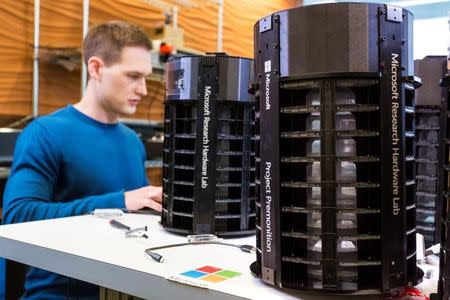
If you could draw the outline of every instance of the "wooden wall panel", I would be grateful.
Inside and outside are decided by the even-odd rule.
[[[164,99],[165,95],[165,84],[159,81],[147,80],[147,86],[148,94],[144,97],[138,105],[136,113],[133,116],[133,118],[148,120],[153,120],[162,121],[164,117],[164,109],[162,103]]]
[[[2,21],[2,26],[0,26],[0,52],[2,58],[5,54],[9,56],[21,56],[29,54],[29,44],[33,38],[33,7],[27,1],[3,0],[0,5],[0,18]]]
[[[40,29],[40,47],[59,48],[79,48],[82,38],[82,1],[76,0],[61,0],[57,1],[45,0],[41,0]],[[30,6],[35,1],[29,0]],[[34,17],[34,13],[30,16]]]
[[[32,113],[33,44],[34,40],[34,0],[1,0],[0,5],[0,18],[2,22],[0,29],[0,115],[26,116]],[[49,49],[56,48],[80,48],[82,40],[82,0],[40,0],[40,47]],[[137,24],[143,27],[149,35],[153,35],[156,28],[162,27],[165,19],[162,9],[153,7],[141,0],[90,0],[90,24],[96,24],[114,19],[123,19]],[[80,70],[69,72],[56,65],[47,64],[40,62],[39,113],[46,114],[78,100],[80,96]]]
[[[41,88],[39,92],[39,110],[40,114],[48,114],[71,103],[77,103],[80,97],[80,70],[69,72],[60,66],[48,64],[40,68],[40,85],[47,88]],[[147,85],[148,94],[144,97],[138,105],[136,113],[132,116],[127,117],[149,120],[163,120],[164,115],[164,111],[162,103],[164,96],[165,87],[163,82],[158,81],[148,80]]]
[[[0,0],[0,18],[2,22],[0,29],[0,116],[26,116],[32,113],[32,91],[34,20],[34,0]],[[253,57],[253,25],[259,18],[272,12],[296,6],[299,0],[242,0],[238,1],[224,0],[223,49],[231,55]],[[82,34],[82,0],[41,0],[41,16],[40,39],[41,47],[50,48],[80,48]],[[217,23],[218,5],[208,0],[191,0],[193,7],[179,6],[179,25],[184,31],[185,47],[205,52],[214,52],[217,48]],[[121,19],[139,24],[151,35],[164,23],[163,9],[149,6],[150,1],[138,0],[90,0],[90,25],[114,19]],[[46,114],[78,100],[80,96],[80,70],[69,72],[56,65],[40,63],[39,114]],[[149,95],[142,100],[134,117],[144,119],[163,120],[163,108],[161,102],[164,96],[164,84],[149,81]],[[172,6],[178,0],[160,0]]]
[[[39,114],[43,115],[48,114],[71,103],[75,103],[78,102],[80,93],[80,71],[77,70],[70,72],[60,66],[51,64],[42,64],[40,67],[40,78],[39,101]]]
[[[2,26],[0,26],[0,114],[21,115],[27,115],[31,113],[32,81],[32,49],[29,42],[33,40],[33,8],[27,1],[3,0],[0,5],[0,18],[2,21]]]
[[[32,82],[32,58],[25,59],[18,57],[11,56],[11,57],[0,55],[0,114],[23,116],[31,114]]]
[[[82,0],[62,0],[58,1],[48,0],[41,0],[41,46],[55,48],[79,48],[82,42]],[[140,0],[90,0],[89,22],[91,26],[112,20],[125,20],[139,25],[144,28],[149,35],[154,35],[155,28],[161,28],[164,23],[164,18],[162,9],[156,8]]]
[[[274,12],[290,8],[297,6],[298,1],[290,0],[273,0],[269,1],[261,0],[240,0],[238,5],[236,5],[235,1],[230,1],[224,0],[224,17],[223,40],[223,51],[231,54],[253,58],[254,54],[253,45],[253,28],[255,23],[261,18]]]
[[[236,55],[248,57],[253,57],[253,27],[256,21],[265,16],[274,12],[294,7],[299,5],[304,1],[294,0],[241,0],[237,1],[231,0],[224,0],[223,25],[223,51],[231,55]],[[179,25],[184,31],[184,43],[185,47],[205,52],[217,52],[217,27],[218,5],[209,0],[190,0],[197,7],[187,8],[180,8],[179,17]],[[176,4],[176,0],[166,0],[165,2]]]
[[[91,24],[97,24],[113,20],[125,20],[141,26],[151,37],[155,34],[155,30],[163,27],[165,18],[163,14],[163,10],[150,5],[151,1],[146,2],[141,0],[117,0],[113,1],[109,0],[90,0],[90,18]]]
[[[162,186],[162,182],[163,172],[162,168],[158,168],[154,167],[156,168],[147,168],[146,173],[151,185],[160,186]]]
[[[179,25],[184,31],[184,46],[193,49],[205,52],[216,52],[217,46],[218,6],[208,1],[197,1],[193,1],[198,6],[194,8],[184,8],[180,9],[179,18]]]

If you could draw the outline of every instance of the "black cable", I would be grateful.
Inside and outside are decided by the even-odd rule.
[[[144,252],[151,257],[154,261],[159,262],[163,262],[164,260],[163,256],[153,251],[161,249],[177,247],[189,245],[214,244],[235,247],[239,248],[242,251],[248,253],[255,253],[257,249],[253,246],[244,244],[245,245],[242,245],[227,243],[217,241],[213,241],[207,242],[208,241],[203,241],[200,243],[193,243],[191,242],[166,245],[148,248]]]

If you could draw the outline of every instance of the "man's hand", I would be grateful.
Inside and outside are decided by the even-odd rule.
[[[160,212],[162,209],[161,203],[162,201],[162,187],[150,186],[146,186],[135,190],[128,191],[124,193],[125,201],[125,205],[128,210],[138,210],[147,207]]]

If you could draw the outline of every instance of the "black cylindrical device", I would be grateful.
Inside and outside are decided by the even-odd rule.
[[[428,56],[424,58],[415,60],[415,74],[422,79],[423,85],[416,92],[416,179],[417,188],[416,191],[417,199],[416,203],[417,211],[416,224],[417,232],[424,236],[425,248],[428,248],[435,244],[440,242],[441,234],[441,228],[440,223],[442,211],[442,197],[444,168],[443,167],[445,152],[445,135],[447,123],[447,115],[446,92],[440,85],[440,81],[445,75],[447,71],[446,62],[448,57],[444,56]]]
[[[257,261],[252,268],[267,283],[286,288],[341,293],[379,293],[417,282],[421,272],[416,270],[416,214],[414,92],[421,80],[413,76],[412,37],[412,14],[404,9],[392,5],[359,3],[334,3],[299,7],[274,13],[259,20],[254,27],[256,112],[257,140],[256,152],[257,176]]]
[[[255,229],[255,181],[254,98],[247,91],[253,77],[253,60],[245,58],[229,56],[222,53],[216,53],[203,56],[189,56],[173,58],[166,64],[166,86],[164,132],[163,202],[162,224],[166,229],[183,233],[230,235],[253,233]]]

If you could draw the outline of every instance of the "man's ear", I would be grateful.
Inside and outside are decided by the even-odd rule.
[[[89,58],[87,66],[87,70],[89,74],[89,78],[95,79],[99,79],[102,67],[104,66],[104,63],[102,59],[96,56],[91,56],[93,57]]]

